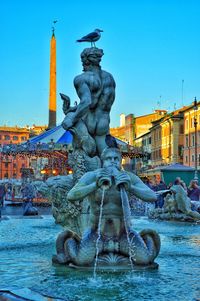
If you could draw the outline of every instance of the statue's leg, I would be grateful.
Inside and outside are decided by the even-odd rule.
[[[130,246],[129,245],[126,234],[124,234],[120,240],[120,251],[123,255],[130,256],[131,254],[131,257],[135,264],[142,265],[146,265],[152,263],[159,253],[160,247],[160,238],[158,234],[154,231],[150,229],[146,229],[137,234],[137,232],[132,230],[129,234]]]
[[[98,236],[96,232],[95,231],[92,231],[85,233],[82,239],[81,239],[80,243],[77,243],[76,240],[72,239],[68,239],[65,243],[65,251],[68,255],[70,257],[70,261],[75,264],[81,266],[86,266],[94,264],[94,262],[96,254],[96,243]],[[103,247],[102,241],[100,240],[98,244],[99,253],[100,252],[102,251]]]
[[[82,120],[79,120],[76,124],[72,131],[73,131],[74,135],[73,134],[74,139],[73,142],[74,148],[77,148],[81,146],[81,147],[85,152],[88,156],[94,156],[96,152],[96,145],[95,141],[89,133],[87,128],[85,124]]]
[[[101,155],[101,154],[106,147],[107,147],[106,140],[105,141],[106,137],[105,135],[101,136],[95,136],[95,138],[97,149],[99,155]]]

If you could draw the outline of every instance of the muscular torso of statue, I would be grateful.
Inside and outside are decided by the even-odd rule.
[[[101,225],[101,235],[108,237],[119,237],[124,230],[124,224],[122,207],[120,193],[113,184],[109,189],[105,190],[103,202],[102,220]],[[97,230],[98,226],[100,210],[102,199],[103,189],[99,188],[97,191],[88,197],[88,199],[90,202],[90,215],[91,227],[93,230]]]
[[[84,113],[84,109],[81,117],[84,121],[90,134],[100,136],[108,134],[109,130],[110,117],[109,116],[110,110],[115,98],[115,82],[111,74],[107,72],[100,69],[101,70],[89,71],[85,72],[75,78],[74,83],[77,92],[83,104],[84,101],[88,110]]]

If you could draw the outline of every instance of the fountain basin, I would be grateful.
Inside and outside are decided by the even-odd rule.
[[[156,260],[159,265],[159,269],[140,269],[132,271],[115,268],[106,270],[97,269],[97,276],[94,280],[92,270],[70,268],[66,268],[66,266],[52,266],[51,258],[55,251],[55,242],[58,234],[62,231],[62,227],[55,224],[54,219],[50,216],[45,216],[41,219],[34,219],[28,218],[24,219],[16,218],[10,215],[9,220],[0,221],[0,289],[4,289],[8,288],[14,290],[28,288],[41,294],[72,301],[111,300],[135,300],[140,301],[145,300],[185,300],[189,301],[200,299],[199,282],[200,268],[199,264],[200,258],[200,225],[175,222],[167,222],[153,221],[149,220],[145,217],[138,217],[133,219],[133,224],[136,231],[139,231],[145,228],[149,228],[160,231],[162,248],[159,255]]]

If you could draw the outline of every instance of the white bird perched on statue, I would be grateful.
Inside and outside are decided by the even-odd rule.
[[[103,32],[103,30],[97,29],[95,29],[94,32],[92,32],[78,40],[76,41],[79,42],[89,42],[91,43],[91,47],[95,47],[95,42],[99,40],[101,36],[101,32]]]

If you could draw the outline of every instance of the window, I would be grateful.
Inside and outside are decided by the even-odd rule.
[[[186,140],[186,147],[190,146],[189,145],[189,141],[188,136],[187,134],[185,138]]]
[[[194,162],[194,155],[192,155],[192,162]]]
[[[0,134],[0,139],[1,141],[2,137]]]
[[[6,173],[8,172],[4,173],[4,178],[8,178],[8,173]]]
[[[184,134],[184,129],[183,125],[180,125],[180,130],[179,128],[180,134]]]
[[[10,135],[5,135],[5,140],[10,140]]]
[[[195,135],[192,135],[192,146],[195,146]]]
[[[17,164],[15,163],[13,163],[13,168],[16,168],[17,166]]]
[[[21,141],[26,141],[26,137],[25,136],[21,136]]]
[[[185,122],[185,127],[187,131],[188,129],[188,119],[186,119]]]
[[[18,140],[18,136],[13,136],[13,140],[16,141]]]
[[[5,164],[5,168],[8,168],[9,165],[8,164],[10,163],[6,162]]]
[[[185,156],[185,161],[187,164],[188,160],[188,156]]]
[[[178,154],[180,158],[183,158],[183,147],[184,146],[180,145],[178,147]]]

